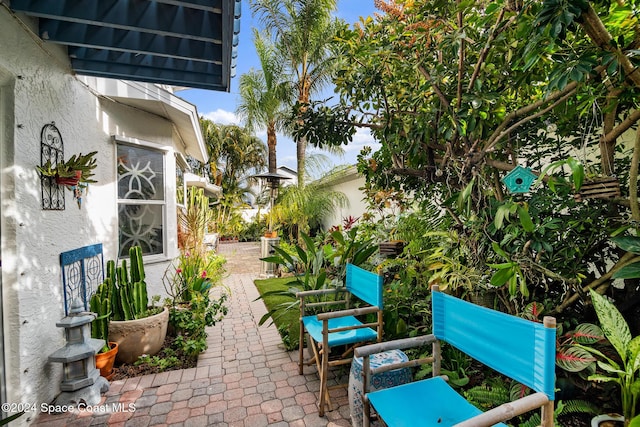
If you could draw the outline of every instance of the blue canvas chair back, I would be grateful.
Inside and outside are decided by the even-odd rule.
[[[449,343],[470,356],[497,371],[529,387],[537,392],[545,393],[550,400],[554,400],[555,358],[555,329],[546,327],[542,324],[503,313],[470,303],[440,292],[433,292],[433,333],[439,339]]]
[[[352,264],[347,264],[346,281],[346,285],[347,291],[373,306],[377,306],[381,311],[383,308],[383,277],[379,275],[356,266]]]

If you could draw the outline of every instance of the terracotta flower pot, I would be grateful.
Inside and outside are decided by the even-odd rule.
[[[96,354],[95,359],[96,364],[96,368],[100,370],[100,375],[110,381],[113,376],[113,368],[116,357],[117,352],[119,347],[117,342],[109,342],[109,348],[111,349],[106,352]]]
[[[73,186],[77,185],[82,175],[82,171],[78,170],[76,171],[75,172],[75,177],[62,177],[56,176],[55,179],[56,183],[60,185]]]

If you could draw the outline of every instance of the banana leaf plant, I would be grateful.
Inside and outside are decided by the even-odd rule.
[[[269,296],[285,297],[286,301],[272,308],[261,318],[259,324],[264,324],[269,318],[276,319],[291,310],[299,310],[299,301],[296,296],[297,292],[343,287],[346,265],[347,261],[358,266],[367,261],[377,248],[369,243],[363,242],[357,242],[355,233],[349,233],[346,240],[340,231],[335,231],[331,233],[335,247],[322,243],[317,244],[308,234],[301,233],[301,237],[304,247],[298,244],[294,245],[295,254],[291,254],[280,247],[274,246],[275,255],[260,259],[263,261],[277,264],[293,274],[294,280],[293,285],[285,290],[277,290],[264,292],[258,299],[262,299]],[[327,298],[336,298],[331,295]]]

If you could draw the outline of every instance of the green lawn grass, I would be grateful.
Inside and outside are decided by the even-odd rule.
[[[273,320],[281,335],[283,343],[288,350],[297,349],[299,340],[299,309],[293,309],[275,316],[277,318],[267,320],[266,324],[270,324]],[[261,296],[267,291],[278,290],[287,290],[294,284],[295,280],[291,277],[255,280],[254,283]],[[280,304],[294,301],[294,299],[281,296],[266,296],[263,300],[268,311]]]

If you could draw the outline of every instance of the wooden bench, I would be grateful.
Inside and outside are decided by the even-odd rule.
[[[410,426],[458,427],[505,426],[502,422],[541,407],[541,427],[554,427],[554,403],[556,332],[555,318],[545,316],[543,324],[516,317],[467,302],[440,292],[435,285],[432,290],[433,333],[429,335],[363,346],[355,350],[356,356],[363,357],[364,411],[364,426],[369,427],[372,406],[382,421],[389,427]],[[484,412],[469,403],[446,382],[446,377],[441,376],[441,341],[446,342],[492,369],[529,387],[533,393]],[[369,392],[369,378],[373,373],[395,369],[401,366],[417,366],[426,363],[432,363],[434,377],[374,392]],[[375,371],[370,368],[369,356],[383,351],[423,346],[432,344],[432,356],[395,365],[387,365]]]

